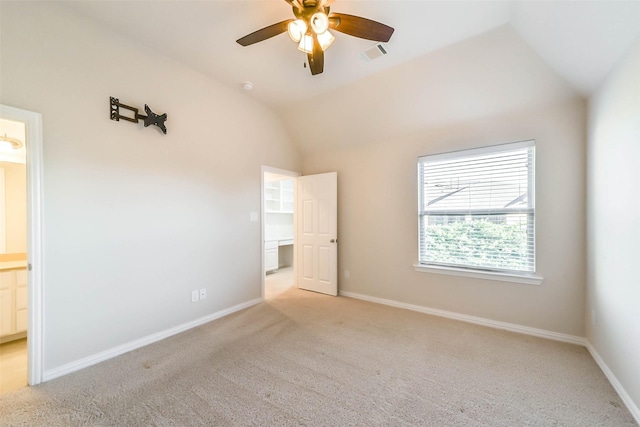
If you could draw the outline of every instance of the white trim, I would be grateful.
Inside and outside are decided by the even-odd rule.
[[[186,323],[130,342],[101,352],[78,360],[44,372],[44,381],[48,381],[79,370],[99,363],[131,351],[162,340],[185,331],[220,318],[255,305],[261,303],[262,299],[258,298],[214,313]]]
[[[261,297],[263,301],[265,297],[265,246],[265,223],[266,217],[264,193],[265,185],[265,173],[269,173],[281,175],[290,176],[294,179],[294,241],[293,243],[295,247],[296,231],[296,221],[297,215],[295,211],[296,189],[295,184],[296,186],[295,178],[301,176],[301,173],[263,165],[261,167],[261,177],[260,186],[261,197],[260,199],[261,203],[260,207],[261,229],[260,237],[261,236],[260,246],[261,250]],[[296,276],[296,252],[294,249],[293,255],[294,279]]]
[[[586,341],[585,338],[551,331],[528,327],[520,325],[473,316],[437,309],[385,299],[370,296],[356,293],[341,291],[339,295],[347,297],[410,310],[446,318],[508,331],[528,335],[584,346]]]
[[[506,143],[476,148],[467,149],[449,152],[430,154],[418,157],[419,162],[424,162],[439,161],[453,158],[457,158],[464,154],[464,156],[474,156],[519,149],[535,147],[535,140],[529,140]]]
[[[634,418],[637,424],[640,425],[640,409],[626,391],[622,385],[593,346],[588,340],[585,340],[585,345],[589,352],[605,375],[628,409]]]
[[[490,280],[513,282],[518,283],[534,285],[539,285],[544,281],[543,277],[499,272],[467,269],[441,266],[430,265],[414,264],[414,270],[418,272],[432,273],[468,277]]]
[[[31,266],[28,276],[28,341],[27,345],[28,361],[28,385],[39,385],[43,380],[44,352],[43,326],[44,322],[43,305],[44,296],[43,291],[44,276],[43,267],[43,236],[44,232],[42,207],[43,193],[43,147],[42,114],[28,111],[0,104],[0,117],[26,123],[26,148],[27,198],[28,208],[27,229],[28,261]]]

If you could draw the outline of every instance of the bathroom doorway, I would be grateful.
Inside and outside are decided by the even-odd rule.
[[[262,294],[265,299],[275,298],[295,285],[295,252],[294,248],[295,238],[295,179],[300,173],[262,166],[262,250],[263,267]]]
[[[22,122],[0,118],[0,374],[0,395],[8,392],[27,386],[27,326],[28,322],[27,303],[27,193],[26,172],[26,125]]]
[[[40,114],[0,104],[0,393],[5,393],[29,385],[37,385],[43,381],[42,340],[42,201],[42,130]]]

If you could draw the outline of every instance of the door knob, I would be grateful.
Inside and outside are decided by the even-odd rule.
[[[331,238],[330,243],[336,243],[337,241],[337,239],[332,239]]]

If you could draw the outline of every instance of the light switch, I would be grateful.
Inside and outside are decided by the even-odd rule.
[[[254,222],[258,221],[258,213],[256,212],[250,212],[250,221]]]

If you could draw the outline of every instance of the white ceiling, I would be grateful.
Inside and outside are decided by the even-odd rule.
[[[403,80],[403,75],[411,75],[413,79],[430,79],[411,72],[410,67],[418,61],[430,63],[428,56],[438,56],[443,49],[488,33],[503,35],[514,44],[523,44],[528,56],[536,56],[574,92],[586,97],[593,91],[640,34],[640,1],[504,1],[336,0],[330,10],[361,16],[382,22],[395,28],[392,38],[385,46],[389,54],[369,62],[362,61],[360,54],[376,43],[335,32],[336,40],[325,54],[324,73],[313,77],[303,65],[306,58],[285,33],[249,47],[238,46],[235,40],[260,28],[292,17],[290,6],[282,0],[130,1],[73,1],[64,4],[81,14],[102,22],[148,49],[171,57],[241,92],[243,81],[254,82],[254,90],[245,93],[279,112],[296,141],[309,130],[300,122],[306,115],[296,111],[311,105],[345,105],[353,112],[372,107],[364,103],[385,101],[379,97],[363,97],[361,102],[353,98],[381,87],[401,84],[384,78]],[[359,132],[366,120],[362,119],[350,132]],[[307,127],[321,123],[320,118],[307,123]],[[454,87],[457,83],[448,79],[447,83]],[[410,83],[402,82],[405,91]],[[335,114],[330,119],[340,120]],[[520,54],[509,49],[512,55]]]
[[[168,55],[226,84],[241,89],[243,81],[252,81],[256,85],[250,95],[270,106],[277,108],[318,95],[418,57],[508,23],[561,75],[583,94],[589,94],[640,33],[640,1],[475,1],[337,0],[332,7],[333,11],[358,15],[382,22],[395,28],[395,33],[386,47],[389,54],[368,63],[360,60],[360,53],[375,43],[338,33],[334,44],[326,52],[324,73],[313,77],[303,66],[306,57],[285,34],[248,47],[241,47],[234,40],[258,29],[293,16],[290,6],[282,0],[211,0],[203,1],[76,1],[67,3],[69,7],[106,24],[160,53]]]

